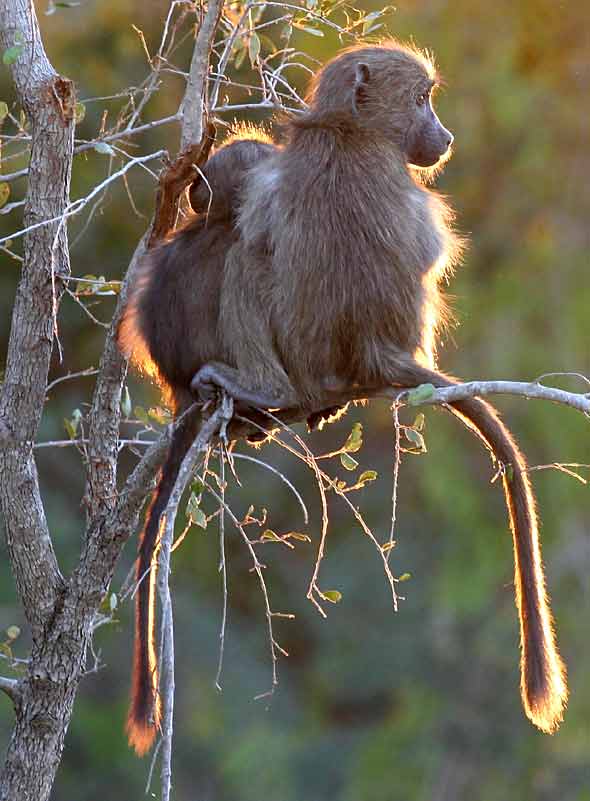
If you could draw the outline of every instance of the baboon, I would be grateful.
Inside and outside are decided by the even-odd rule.
[[[284,123],[284,142],[238,173],[228,198],[232,220],[208,227],[202,214],[152,254],[131,291],[130,311],[123,322],[123,343],[149,355],[174,396],[178,411],[194,396],[206,399],[219,387],[245,405],[279,407],[296,406],[311,413],[324,408],[331,393],[395,387],[410,388],[427,382],[441,388],[457,382],[435,369],[436,345],[448,311],[439,285],[449,277],[461,254],[461,241],[452,230],[453,214],[443,199],[426,185],[428,176],[450,156],[453,137],[436,116],[430,100],[438,78],[431,59],[417,49],[392,41],[345,50],[321,69],[311,83],[306,111]],[[516,601],[521,633],[521,694],[526,715],[544,732],[553,732],[561,722],[567,699],[565,669],[557,650],[543,573],[534,498],[523,455],[491,405],[477,398],[453,402],[448,408],[483,440],[500,466],[514,544]],[[139,592],[133,698],[128,724],[130,741],[140,753],[150,746],[158,721],[157,673],[144,593]],[[189,424],[176,436],[150,511],[140,550],[138,578],[149,568],[163,498],[168,498],[173,473],[193,434]]]

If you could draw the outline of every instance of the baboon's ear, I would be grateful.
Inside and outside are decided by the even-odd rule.
[[[366,91],[370,77],[370,70],[368,65],[362,61],[356,64],[355,73],[355,79],[352,98],[352,107],[354,115],[358,115],[359,111],[359,106],[366,97]]]

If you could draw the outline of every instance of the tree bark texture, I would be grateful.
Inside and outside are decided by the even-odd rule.
[[[26,675],[17,683],[13,697],[17,717],[0,778],[1,801],[43,801],[48,798],[60,758],[90,630],[87,619],[72,626],[71,607],[64,604],[66,586],[55,557],[40,496],[33,446],[41,418],[61,290],[60,277],[69,275],[69,260],[65,225],[55,222],[26,234],[22,272],[15,298],[5,376],[0,393],[1,440],[0,445],[0,500],[4,517],[8,551],[18,593],[31,628],[32,652]],[[48,218],[60,217],[68,203],[73,147],[75,94],[71,82],[55,73],[44,52],[33,6],[24,0],[2,0],[0,7],[0,40],[3,50],[17,46],[19,53],[11,68],[18,95],[31,126],[32,148],[24,221],[25,227]]]

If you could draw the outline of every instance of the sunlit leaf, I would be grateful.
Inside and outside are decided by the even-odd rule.
[[[351,432],[342,449],[349,453],[357,452],[361,448],[363,443],[362,434],[363,430],[362,425],[359,421],[353,424]]]
[[[75,104],[74,115],[75,123],[77,124],[81,123],[84,119],[86,114],[86,107],[83,102],[78,102]]]
[[[294,20],[292,24],[298,29],[306,32],[317,37],[323,37],[325,33],[321,30],[304,24],[298,20]]]
[[[364,484],[373,481],[377,479],[378,475],[377,471],[373,470],[367,470],[362,472],[358,479],[358,484]]]
[[[261,539],[265,541],[280,541],[281,538],[273,531],[267,528],[261,535]]]
[[[9,111],[8,104],[4,101],[0,101],[0,122],[4,120],[4,118],[8,115]]]
[[[94,283],[98,280],[96,275],[91,274],[87,274],[81,277],[83,278],[76,284],[76,289],[75,291],[77,295],[90,295],[94,293]]]
[[[195,493],[192,491],[187,503],[185,513],[192,523],[204,529],[207,529],[207,519],[205,514],[199,506],[199,500]]]
[[[400,582],[404,582],[410,580],[412,576],[412,574],[408,572],[404,573],[398,577],[398,581]]]
[[[121,403],[121,409],[124,417],[128,419],[131,414],[132,410],[132,405],[131,398],[128,387],[125,386]]]
[[[10,196],[10,185],[6,182],[2,182],[0,185],[0,208],[4,206],[7,202]]]
[[[69,420],[64,418],[64,425],[70,439],[75,439],[77,435],[79,424],[82,418],[82,414],[79,409],[75,409],[72,414],[72,416]]]
[[[345,469],[351,471],[355,470],[358,466],[358,462],[351,456],[347,453],[340,453],[340,459],[342,464]]]
[[[408,427],[404,431],[407,438],[412,444],[416,452],[423,453],[427,452],[425,441],[421,433],[413,428]]]
[[[254,67],[256,63],[260,53],[261,45],[260,39],[256,33],[252,33],[249,39],[248,51],[250,60],[252,67]]]
[[[327,590],[329,591],[324,591],[320,594],[324,599],[334,604],[339,603],[342,599],[342,595],[339,591],[335,590]]]
[[[311,542],[311,537],[305,534],[297,532],[289,532],[284,536],[295,539],[299,541],[307,542]]]
[[[425,383],[409,391],[407,398],[409,405],[416,405],[429,399],[432,398],[436,391],[434,386],[430,383]]]
[[[418,431],[423,431],[425,423],[425,416],[423,413],[419,413],[416,417],[412,425],[412,428]]]
[[[10,625],[6,630],[6,634],[9,640],[12,641],[16,640],[20,636],[21,632],[20,628],[15,625]]]

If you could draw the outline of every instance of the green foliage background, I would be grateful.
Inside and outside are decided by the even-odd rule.
[[[310,472],[274,447],[262,452],[304,492],[314,516],[307,530],[315,545],[298,543],[294,553],[275,544],[262,551],[274,609],[296,613],[295,621],[276,621],[276,636],[291,657],[280,661],[280,685],[270,705],[252,698],[269,688],[271,668],[262,601],[243,546],[228,526],[230,608],[222,695],[214,689],[221,608],[216,527],[194,530],[173,559],[178,661],[174,798],[220,801],[590,801],[589,591],[590,545],[588,528],[589,488],[554,470],[534,473],[543,525],[544,553],[562,650],[570,668],[571,700],[565,723],[555,737],[542,736],[523,719],[518,692],[518,645],[512,586],[512,555],[501,491],[490,484],[491,466],[474,441],[443,414],[427,410],[427,455],[406,457],[402,466],[393,567],[395,573],[411,572],[399,613],[393,614],[378,556],[346,510],[333,501],[328,554],[321,573],[321,587],[341,590],[343,599],[324,622],[304,598],[320,531],[319,509]],[[437,101],[441,118],[455,134],[455,154],[437,185],[454,200],[460,230],[469,235],[470,247],[451,289],[460,325],[440,357],[444,369],[466,378],[528,379],[556,369],[590,372],[588,335],[590,215],[590,118],[587,101],[590,78],[590,29],[585,5],[534,0],[400,2],[387,17],[388,32],[432,49],[448,85]],[[84,680],[54,794],[55,801],[120,801],[142,797],[148,766],[128,751],[123,733],[131,649],[131,608],[126,603],[116,624],[99,630],[95,643],[107,666]],[[38,3],[47,49],[55,67],[76,81],[81,98],[110,94],[143,78],[147,67],[131,23],[143,29],[151,46],[157,39],[167,4],[153,0],[102,0],[44,16],[45,3]],[[533,464],[590,461],[588,420],[568,409],[516,399],[498,402]],[[377,469],[379,479],[353,498],[383,540],[389,530],[393,434],[388,408],[375,404],[311,439],[316,449],[327,450],[344,441],[355,419],[365,423],[365,446],[357,455],[363,469]],[[72,272],[119,278],[147,222],[134,214],[122,183],[116,184],[72,255]],[[78,455],[71,449],[39,451],[40,476],[56,546],[66,569],[74,563],[83,526],[83,472]],[[265,472],[240,466],[243,487],[230,497],[240,515],[252,504],[269,507],[274,531],[303,530],[300,513],[285,487]],[[60,324],[66,369],[74,371],[98,362],[103,334],[66,298]],[[43,423],[41,439],[64,438],[63,419],[90,399],[92,379],[81,379],[56,389]],[[0,277],[0,352],[4,353],[19,265],[2,254]],[[26,652],[27,634],[4,557],[0,590],[0,626],[20,625],[24,632],[15,652]],[[107,157],[92,152],[76,158],[72,197],[80,197],[106,174]],[[337,51],[337,38],[300,33],[297,43],[323,61]],[[183,85],[172,78],[150,109],[151,118],[175,111]],[[149,216],[153,201],[152,181],[137,170],[130,183],[138,210]],[[169,126],[147,136],[141,149],[178,148],[177,130]],[[91,138],[109,101],[90,103],[78,135]],[[132,400],[145,405],[158,401],[153,389],[131,378]],[[0,706],[3,744],[12,724],[7,700]],[[13,101],[6,67],[0,73],[1,98]],[[122,580],[134,558],[131,543],[118,573]],[[107,299],[94,311],[107,321],[113,302]],[[13,216],[0,219],[2,230],[12,230]],[[23,183],[15,185],[13,200],[22,195]]]

